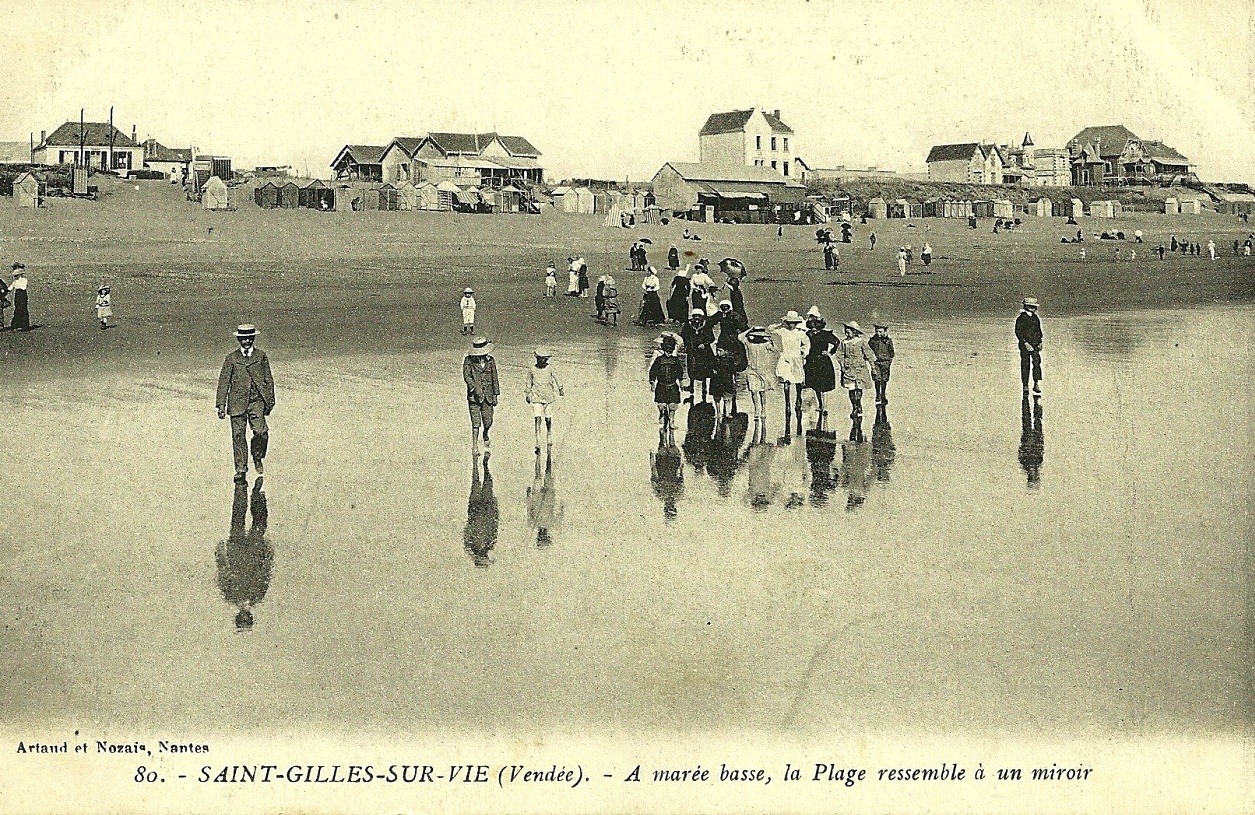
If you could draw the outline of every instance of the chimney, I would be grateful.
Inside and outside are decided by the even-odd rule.
[[[773,116],[778,119],[779,119],[780,115],[780,109],[774,109],[773,112]]]
[[[135,124],[133,124],[132,131],[131,139],[133,144],[137,144],[137,128]]]
[[[42,144],[46,142],[47,135],[46,130],[41,130],[41,135],[39,144],[43,145]]]

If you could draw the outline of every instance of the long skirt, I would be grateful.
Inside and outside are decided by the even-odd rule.
[[[663,323],[666,319],[658,292],[654,291],[645,291],[643,295],[639,321],[642,325],[654,325]]]
[[[22,289],[17,289],[13,292],[14,298],[14,305],[13,316],[11,326],[14,329],[28,329],[30,326],[30,321],[28,307],[28,296],[26,291]]]
[[[688,291],[683,289],[677,289],[674,295],[668,299],[666,306],[668,317],[672,320],[678,322],[683,322],[687,320],[689,315],[689,306]]]

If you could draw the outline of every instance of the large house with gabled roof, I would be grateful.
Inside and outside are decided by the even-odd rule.
[[[1192,163],[1182,154],[1160,141],[1143,140],[1123,125],[1086,127],[1068,142],[1074,185],[1093,185],[1107,183],[1168,183],[1180,179],[1197,180]]]
[[[33,163],[47,165],[74,164],[116,172],[124,176],[134,170],[141,170],[144,165],[144,149],[136,140],[136,131],[134,126],[130,138],[112,124],[97,122],[66,122],[49,134],[41,132],[41,138],[32,155]]]
[[[537,184],[544,182],[543,169],[539,161],[541,153],[528,139],[520,136],[505,136],[494,132],[478,133],[430,132],[420,137],[399,136],[383,149],[380,160],[382,180],[389,183],[430,181],[434,183],[448,181],[465,186],[502,186],[514,182]]]
[[[700,164],[708,166],[745,166],[770,168],[786,178],[790,178],[797,149],[793,130],[780,119],[780,109],[764,110],[756,107],[746,110],[738,110],[711,114],[699,132]]]
[[[381,157],[385,150],[384,146],[348,144],[344,146],[331,165],[335,180],[383,181]]]

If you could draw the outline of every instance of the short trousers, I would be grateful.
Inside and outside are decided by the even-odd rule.
[[[532,405],[534,418],[551,418],[555,407],[555,403],[551,403],[533,402]]]
[[[473,324],[475,317],[475,309],[462,309],[462,315],[464,324]]]
[[[478,429],[482,426],[491,426],[493,421],[494,409],[493,405],[477,403],[478,402],[468,402],[468,406],[471,424],[472,428]]]

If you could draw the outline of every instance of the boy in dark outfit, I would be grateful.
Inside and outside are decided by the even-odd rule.
[[[875,354],[877,360],[872,366],[872,377],[876,390],[876,405],[887,406],[887,385],[890,378],[890,371],[895,352],[893,342],[887,333],[888,327],[882,324],[874,324],[875,333],[868,341],[869,346]]]
[[[1023,299],[1023,307],[1015,322],[1015,331],[1020,353],[1022,386],[1025,393],[1030,392],[1030,372],[1032,380],[1032,392],[1036,397],[1041,395],[1040,383],[1042,378],[1041,359],[1040,355],[1043,338],[1040,320],[1037,314],[1038,304],[1037,298],[1027,297]]]

